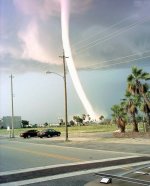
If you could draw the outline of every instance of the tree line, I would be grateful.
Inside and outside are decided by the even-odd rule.
[[[82,114],[81,116],[77,115],[74,115],[72,119],[72,121],[71,119],[68,123],[69,126],[80,125],[87,125],[91,123],[97,123],[98,121],[92,119],[90,115],[88,114]],[[104,121],[104,116],[102,115],[100,115],[98,119],[99,119],[99,123],[100,122]],[[65,125],[64,121],[62,120],[64,119],[59,119],[59,124],[61,125]]]

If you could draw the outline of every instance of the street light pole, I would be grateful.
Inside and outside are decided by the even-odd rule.
[[[11,79],[11,101],[12,105],[11,103],[12,109],[12,118],[11,119],[12,125],[11,129],[12,127],[11,131],[12,129],[12,138],[14,138],[14,110],[13,97],[13,79],[12,81],[13,77],[12,73],[10,77]]]
[[[55,72],[52,72],[48,71],[45,73],[49,74],[47,73],[53,73],[63,78],[64,82],[64,96],[65,100],[64,98],[65,104],[65,141],[68,141],[68,116],[67,101],[67,89],[66,74],[66,60],[64,59],[69,58],[65,56],[64,51],[63,49],[63,56],[58,56],[61,57],[63,60],[63,69],[64,73],[63,76]]]
[[[65,141],[68,141],[68,114],[67,99],[67,88],[66,84],[67,86],[66,77],[66,60],[64,59],[69,58],[65,56],[64,49],[63,51],[63,56],[58,56],[62,58],[63,58],[63,62],[64,74],[64,89],[65,103]]]

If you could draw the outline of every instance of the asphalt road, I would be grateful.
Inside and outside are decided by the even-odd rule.
[[[55,179],[48,181],[43,182],[41,183],[37,183],[29,184],[29,186],[36,186],[34,185],[41,186],[49,186],[47,185],[56,186],[61,186],[59,185],[66,186],[84,186],[82,185],[89,186],[104,186],[107,184],[100,184],[100,180],[103,178],[97,174],[99,173],[92,173],[90,174],[76,175],[65,178],[61,178],[56,180]],[[105,174],[118,175],[124,175],[125,177],[134,178],[141,180],[145,180],[144,179],[150,183],[150,175],[144,175],[136,173],[135,169],[138,169],[143,166],[143,165],[141,166],[129,166],[117,169],[106,171],[102,172]],[[141,186],[141,184],[133,183],[125,181],[121,181],[112,178],[112,183],[107,185],[114,186],[112,185],[119,186],[139,186],[137,185]],[[139,170],[145,172],[150,173],[150,167],[148,165],[144,165],[144,166],[148,166],[148,168],[142,169]]]
[[[147,173],[150,173],[150,160],[149,163],[147,162],[142,163],[138,163],[138,165],[133,164],[135,165],[130,164],[118,166],[111,166],[104,168],[95,169],[80,171],[69,172],[65,173],[61,173],[54,175],[50,175],[46,177],[40,177],[31,179],[27,179],[24,177],[21,181],[17,181],[7,182],[0,184],[0,185],[7,186],[17,186],[24,185],[35,186],[33,185],[42,186],[50,186],[48,185],[55,186],[60,186],[58,185],[65,186],[81,186],[85,185],[90,186],[98,186],[96,185],[102,186],[106,184],[100,184],[100,180],[103,178],[98,174],[104,173],[102,174],[109,174],[118,176],[122,176],[120,175],[127,177],[124,181],[121,181],[112,177],[112,186],[121,186],[119,185],[128,186],[136,186],[140,185],[144,186],[149,186],[150,182],[150,176],[149,174],[143,175],[144,174],[139,172],[143,171]],[[148,184],[138,184],[136,179],[136,183],[133,183],[125,181],[127,179],[128,179],[132,178],[138,179],[138,183],[139,183],[139,179],[142,183],[144,182],[141,180],[145,180],[144,183],[148,182]],[[145,167],[145,166],[148,168],[141,169],[141,167]],[[51,174],[51,171],[48,173]],[[135,171],[138,170],[140,170],[139,171]]]
[[[12,176],[18,185],[24,185],[27,183],[22,182],[25,176],[28,181],[28,175],[32,181],[27,184],[34,185],[34,181],[38,185],[79,185],[83,185],[93,179],[94,179],[95,175],[93,174],[94,170],[100,168],[101,172],[105,168],[110,168],[107,170],[111,170],[114,168],[118,170],[116,166],[119,165],[123,166],[128,163],[130,168],[133,162],[143,162],[147,160],[148,163],[150,159],[150,152],[149,143],[135,144],[120,143],[116,143],[112,141],[107,142],[97,141],[91,141],[81,140],[66,142],[60,138],[46,139],[25,139],[17,138],[13,139],[5,138],[0,138],[0,175],[2,179],[6,182],[6,176],[9,180],[10,177],[9,185],[15,185],[12,179]],[[74,168],[67,169],[71,164]],[[80,170],[84,172],[77,174],[75,173],[80,171]],[[8,186],[8,182],[3,184]],[[20,182],[16,181],[19,177]],[[86,172],[86,170],[90,170],[91,172]],[[33,171],[36,176],[33,176]],[[79,164],[85,164],[82,166]],[[41,169],[44,172],[40,172]],[[23,173],[21,178],[21,173]],[[42,178],[40,181],[40,176]],[[47,182],[46,177],[48,177]]]
[[[130,153],[131,152],[113,151],[105,150],[93,149],[89,149],[82,145],[82,148],[76,147],[72,147],[64,145],[45,144],[31,143],[32,139],[27,140],[13,139],[1,139],[0,144],[1,151],[0,152],[0,170],[1,172],[14,170],[31,168],[36,167],[41,167],[51,165],[70,163],[88,161],[101,160],[120,157],[127,157],[138,156],[138,154]],[[40,141],[43,139],[39,139]],[[70,145],[69,142],[68,145]]]

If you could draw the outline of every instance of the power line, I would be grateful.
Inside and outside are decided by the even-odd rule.
[[[129,25],[126,27],[120,29],[116,31],[111,34],[108,35],[103,38],[101,38],[91,42],[85,46],[84,46],[80,48],[80,52],[79,53],[77,49],[78,54],[79,54],[84,51],[85,51],[90,48],[98,44],[99,41],[104,42],[122,33],[123,32],[127,31],[133,28],[137,25],[143,23],[147,21],[149,21],[149,17],[145,19],[143,19],[141,20],[136,22],[136,23]],[[119,65],[125,63],[129,63],[137,60],[144,59],[150,57],[150,56],[145,56],[143,57],[131,59],[123,62],[121,62],[110,64],[106,64],[108,65],[100,66],[103,64],[97,64],[91,65],[87,67],[88,66],[84,67],[87,69],[97,69],[104,68],[116,65]],[[134,53],[136,54],[133,54],[125,56],[119,57],[115,59],[108,60],[103,62],[104,63],[113,61],[118,60],[134,57],[135,56],[140,54],[138,53]],[[144,52],[143,51],[142,55],[148,53],[150,50],[148,50]],[[95,68],[92,66],[96,66]],[[83,69],[84,69],[84,68],[80,68]]]
[[[108,27],[103,30],[92,35],[89,35],[88,38],[81,40],[73,44],[72,47],[76,46],[82,43],[87,41],[96,36],[98,36],[98,35],[103,33],[110,29],[119,25],[126,21],[128,19],[132,17],[133,16],[128,16],[130,17],[127,17],[116,23],[111,25],[111,26]]]
[[[135,54],[131,54],[126,56],[119,57],[117,58],[104,61],[101,63],[94,64],[92,65],[86,66],[86,68],[89,68],[101,65],[112,61],[120,60],[131,57],[139,55],[139,53],[133,53]],[[140,55],[144,55],[145,54],[150,52],[150,50],[147,50]],[[144,57],[145,56],[143,56],[143,57]]]
[[[104,61],[102,63],[98,63],[96,64],[90,65],[80,68],[81,70],[88,69],[86,70],[91,70],[105,68],[110,67],[116,65],[116,66],[122,64],[129,63],[133,61],[136,61],[141,59],[145,59],[149,57],[149,55],[145,56],[139,57],[138,58],[136,56],[140,54],[138,53],[133,53],[135,54],[131,54],[126,56],[119,57],[117,58]],[[114,61],[123,60],[121,59],[126,60],[126,58],[130,58],[135,56],[137,58],[130,59],[131,60],[127,59],[127,61],[121,62],[110,64],[106,64],[106,63]],[[140,55],[143,55],[150,52],[150,50],[147,50],[145,51]],[[48,64],[43,64],[41,67],[45,69],[46,69]]]
[[[83,53],[83,51],[85,51],[90,48],[94,47],[96,45],[100,42],[101,42],[100,44],[103,42],[107,41],[113,38],[114,37],[115,37],[120,34],[129,30],[132,29],[139,24],[143,23],[147,21],[149,21],[149,19],[150,17],[146,18],[148,19],[144,19],[140,21],[137,21],[137,22],[126,27],[120,29],[108,35],[104,36],[104,37],[91,42],[85,46],[81,47],[77,50],[75,51],[79,54]]]
[[[141,23],[143,23],[149,20],[149,16],[147,19],[143,19],[139,21],[136,22],[136,23],[129,25],[126,27],[120,29],[116,31],[111,34],[107,35],[103,38],[101,38],[90,43],[86,46],[81,47],[80,49],[85,51],[90,48],[98,44],[99,41],[104,42],[112,38],[113,37],[118,36],[116,35],[123,33],[121,32],[129,31],[127,30],[131,29],[137,25]],[[104,63],[116,60],[120,60],[125,58],[130,57],[137,55],[140,55],[138,54],[134,53],[136,54],[126,55],[128,56],[119,57],[115,59],[113,59],[106,61],[102,62]],[[105,30],[107,30],[116,26],[122,23],[123,22],[129,18],[126,18],[120,21],[121,22],[115,23],[116,24],[110,26],[110,27]],[[90,70],[92,66],[96,66],[96,65],[100,66],[102,64],[93,64],[95,65],[91,65],[85,68],[90,68]],[[44,67],[45,68],[49,64],[44,64],[40,67]],[[146,51],[142,54],[142,55],[148,52],[150,50]],[[136,59],[132,59],[131,61],[138,60],[137,57]],[[85,40],[81,41],[78,43],[84,42],[84,41]],[[80,50],[79,55],[81,52]],[[98,32],[97,35],[99,34]],[[92,37],[95,35],[91,36]],[[141,59],[143,58],[138,58]],[[99,67],[94,67],[97,68]],[[54,65],[56,65],[55,63]],[[82,52],[83,54],[83,51]]]
[[[137,60],[149,58],[150,56],[150,55],[148,56],[146,56],[134,59],[128,61],[120,62],[111,64],[103,65],[105,66],[100,66],[93,68],[87,68],[85,67],[80,70],[86,69],[89,70],[93,70],[105,68],[113,66],[117,66],[117,65],[129,63]]]

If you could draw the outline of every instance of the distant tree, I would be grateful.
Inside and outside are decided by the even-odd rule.
[[[102,114],[99,118],[100,122],[101,121],[105,118],[104,117]]]
[[[33,124],[32,126],[33,128],[37,128],[37,124]]]
[[[48,125],[48,123],[46,121],[44,124],[44,127],[47,127]]]
[[[91,118],[89,114],[87,114],[88,121],[90,122]]]
[[[62,118],[61,120],[60,118],[59,122],[60,126],[64,125],[65,124]]]
[[[22,127],[25,128],[29,126],[29,121],[26,120],[22,120]]]
[[[78,116],[73,116],[73,120],[76,121],[76,117]]]
[[[77,122],[77,124],[83,124],[83,120],[84,119],[80,118],[80,116],[73,116],[73,120]]]
[[[82,120],[83,125],[85,125],[84,122],[86,119],[86,114],[82,114],[82,117],[81,117],[83,121]]]
[[[107,118],[103,120],[103,123],[109,125],[107,124],[111,124],[111,119]]]
[[[120,132],[124,133],[125,131],[126,121],[125,114],[126,116],[124,109],[121,105],[113,105],[111,109],[113,113],[112,114],[113,119],[117,125],[120,130]]]
[[[85,120],[86,118],[86,114],[82,114],[82,119]]]
[[[70,126],[74,126],[75,124],[76,123],[72,120],[68,123],[70,123]]]

